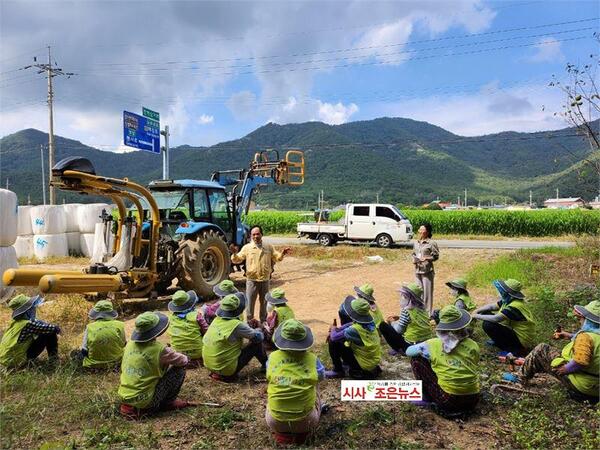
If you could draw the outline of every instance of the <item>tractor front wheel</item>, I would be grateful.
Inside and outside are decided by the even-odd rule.
[[[194,238],[183,239],[180,243],[177,252],[179,263],[177,270],[177,277],[181,288],[188,290],[194,290],[199,296],[208,297],[213,296],[213,287],[228,277],[230,270],[230,260],[228,248],[223,236],[212,229],[200,233]]]

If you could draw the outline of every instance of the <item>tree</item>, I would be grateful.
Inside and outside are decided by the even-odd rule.
[[[598,190],[597,194],[600,198],[600,135],[599,131],[600,121],[600,95],[598,87],[597,74],[600,63],[600,58],[598,54],[590,54],[588,63],[584,64],[567,63],[566,67],[567,81],[561,82],[554,76],[549,86],[557,87],[564,92],[566,98],[561,111],[553,114],[563,117],[568,124],[576,128],[578,134],[585,136],[589,144],[590,151],[583,160],[584,166],[593,169],[598,180]],[[600,43],[600,34],[596,32],[593,38]]]

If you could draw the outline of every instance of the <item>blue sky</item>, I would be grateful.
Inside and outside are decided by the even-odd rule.
[[[122,110],[141,112],[142,105],[161,112],[161,125],[170,124],[172,145],[208,145],[240,137],[270,121],[282,124],[317,120],[332,124],[390,116],[428,121],[461,135],[478,135],[510,130],[531,131],[561,128],[566,124],[556,115],[564,99],[559,90],[547,86],[554,75],[564,79],[566,62],[586,62],[592,52],[598,54],[598,42],[591,37],[599,28],[600,13],[597,1],[463,1],[329,2],[143,2],[86,1],[82,2],[0,2],[0,136],[31,127],[47,131],[46,80],[31,69],[19,70],[37,56],[39,61],[47,59],[46,46],[51,45],[55,63],[76,76],[55,78],[55,133],[107,150],[122,150]]]

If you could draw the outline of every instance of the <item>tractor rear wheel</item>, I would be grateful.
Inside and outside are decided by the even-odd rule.
[[[188,290],[194,290],[199,296],[208,297],[213,295],[213,287],[228,277],[230,270],[230,260],[228,248],[223,235],[213,230],[209,230],[200,233],[194,238],[182,240],[176,253],[178,258],[177,277],[181,288]]]

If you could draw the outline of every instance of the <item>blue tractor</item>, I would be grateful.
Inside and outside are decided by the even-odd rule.
[[[186,180],[162,180],[150,182],[149,188],[160,209],[162,247],[170,247],[158,253],[168,254],[172,251],[174,264],[164,264],[164,270],[169,274],[162,284],[170,282],[169,278],[176,278],[180,287],[194,290],[201,295],[211,295],[213,286],[228,277],[231,270],[229,247],[232,243],[239,247],[248,242],[249,230],[242,220],[248,211],[252,197],[258,187],[272,184],[301,185],[304,180],[304,160],[302,151],[288,150],[284,159],[280,159],[278,151],[270,150],[256,154],[248,169],[220,171],[212,174],[211,181]]]

